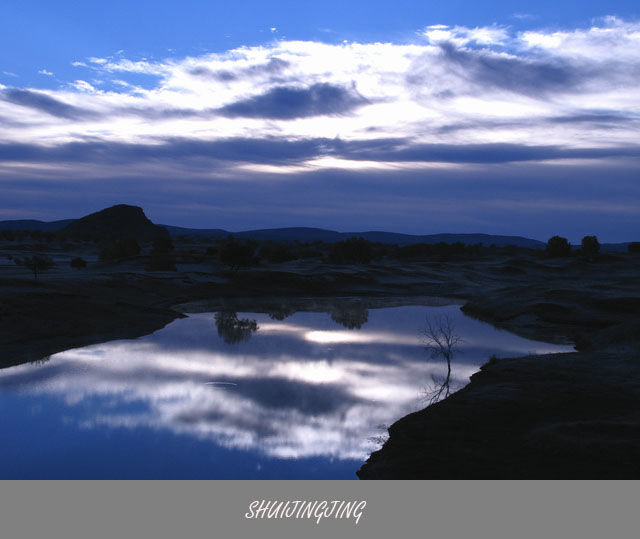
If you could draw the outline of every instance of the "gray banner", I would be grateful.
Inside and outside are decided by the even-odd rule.
[[[439,539],[572,538],[637,537],[640,524],[638,506],[639,482],[516,482],[418,481],[414,482],[280,481],[141,481],[68,482],[64,481],[2,481],[0,485],[0,537],[19,539],[47,538],[86,539],[152,538],[156,539],[243,538],[335,537],[364,538],[414,537]]]

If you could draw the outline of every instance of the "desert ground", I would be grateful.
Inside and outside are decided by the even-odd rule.
[[[235,309],[274,313],[294,312],[303,302],[316,301],[320,311],[329,298],[367,298],[380,306],[405,302],[418,304],[426,298],[445,297],[461,299],[465,313],[525,337],[576,346],[575,353],[489,360],[468,386],[449,397],[391,425],[387,443],[370,457],[357,474],[361,479],[492,478],[640,478],[640,254],[607,252],[592,260],[577,256],[550,259],[528,249],[492,249],[468,255],[422,257],[402,259],[380,257],[367,264],[330,264],[322,254],[276,264],[261,260],[251,267],[230,268],[218,259],[209,239],[183,238],[176,242],[171,255],[176,270],[149,271],[151,244],[143,244],[140,254],[115,260],[100,260],[98,247],[89,241],[40,241],[28,238],[0,241],[0,368],[43,359],[63,350],[110,340],[143,336],[194,310],[217,310],[233,304]],[[19,259],[37,254],[49,257],[56,264],[36,277]],[[88,266],[72,269],[69,261],[82,256]]]

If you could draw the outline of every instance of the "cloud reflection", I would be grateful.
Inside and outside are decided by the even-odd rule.
[[[431,359],[424,349],[421,331],[427,313],[434,310],[454,316],[461,335],[471,343],[459,352],[460,361],[453,362],[451,379],[462,386],[487,358],[489,349],[498,354],[569,349],[528,341],[463,316],[458,306],[440,307],[405,307],[370,310],[367,324],[360,330],[337,329],[329,314],[297,312],[282,322],[273,321],[267,314],[237,313],[241,316],[256,320],[259,328],[250,340],[230,346],[216,332],[211,313],[196,314],[175,322],[152,335],[130,341],[117,341],[59,353],[43,364],[19,366],[0,372],[0,393],[14,391],[34,399],[57,396],[70,408],[65,413],[81,428],[161,429],[238,450],[251,450],[270,457],[283,458],[322,457],[340,459],[363,459],[371,449],[368,439],[378,433],[378,425],[388,425],[420,406],[420,391],[433,376],[445,373],[446,364]]]

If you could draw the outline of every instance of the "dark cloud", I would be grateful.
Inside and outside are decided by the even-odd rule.
[[[191,75],[208,78],[221,82],[227,82],[235,80],[239,77],[232,72],[227,70],[212,70],[206,67],[196,67],[188,71]]]
[[[602,127],[609,129],[618,127],[622,128],[634,123],[638,123],[640,119],[633,116],[617,113],[613,111],[585,111],[556,116],[533,118],[524,118],[504,120],[481,120],[470,122],[458,122],[442,126],[436,129],[436,133],[443,134],[465,130],[509,128],[542,128],[552,129],[558,124],[593,124],[593,126]]]
[[[138,116],[150,120],[163,120],[172,119],[195,118],[199,118],[203,119],[212,117],[215,113],[215,109],[208,109],[202,110],[179,108],[164,108],[142,107],[120,107],[111,112],[115,116],[121,114]]]
[[[298,141],[270,138],[259,139],[241,138],[231,138],[213,141],[203,141],[187,139],[165,139],[156,144],[137,144],[97,141],[74,142],[51,147],[26,144],[0,144],[0,160],[23,160],[33,162],[74,162],[127,165],[146,161],[171,160],[184,162],[198,160],[210,163],[217,160],[271,164],[282,164],[301,161],[323,154],[332,142],[328,139],[303,139]]]
[[[552,117],[545,119],[548,121],[554,123],[584,123],[607,124],[626,124],[638,121],[638,119],[630,116],[612,111],[588,111],[586,112]]]
[[[570,90],[584,79],[584,75],[571,65],[558,61],[541,61],[509,56],[501,56],[480,51],[459,49],[448,43],[444,43],[441,47],[445,60],[453,65],[462,69],[467,77],[484,86],[489,86],[524,94],[537,94],[541,92]]]
[[[545,146],[502,143],[468,144],[417,144],[407,140],[388,139],[384,141],[363,143],[357,141],[345,143],[339,140],[333,140],[333,151],[343,157],[355,160],[380,161],[437,162],[464,164],[484,164],[535,161],[556,159],[581,158],[640,157],[640,146],[627,146],[607,148],[596,148],[574,149],[551,145]]]
[[[459,48],[447,42],[440,45],[441,55],[447,69],[458,77],[485,88],[492,88],[533,96],[555,92],[571,92],[588,79],[603,73],[593,65],[588,68],[572,64],[566,61],[555,59],[539,59],[501,55],[483,50]],[[424,62],[418,61],[406,78],[410,85],[428,85],[432,76],[430,72],[432,57],[426,57]]]
[[[212,70],[206,67],[197,67],[189,71],[190,74],[197,76],[208,78],[222,82],[228,82],[248,77],[253,77],[266,75],[273,76],[279,74],[291,65],[289,62],[273,56],[267,63],[255,65],[233,71],[227,70]]]
[[[0,161],[57,162],[71,162],[122,165],[135,165],[146,162],[170,161],[181,164],[185,169],[206,167],[220,161],[260,164],[294,164],[324,156],[329,156],[347,159],[383,162],[439,162],[463,164],[486,164],[522,162],[574,158],[596,159],[609,158],[640,158],[640,146],[633,145],[605,148],[588,148],[580,149],[549,145],[548,146],[499,143],[485,144],[428,144],[414,143],[409,139],[392,138],[360,141],[344,141],[340,139],[314,138],[295,140],[272,138],[255,139],[249,138],[235,138],[207,141],[179,138],[159,139],[158,144],[137,144],[97,141],[73,142],[51,147],[16,143],[0,144]]]
[[[56,117],[73,120],[79,120],[99,116],[94,111],[70,105],[49,96],[43,93],[20,89],[8,89],[0,92],[0,98],[11,103],[41,111]]]
[[[327,115],[345,114],[369,102],[353,89],[348,89],[327,83],[318,83],[306,88],[282,86],[274,88],[263,94],[233,103],[218,110],[221,115],[229,117],[265,118],[270,119],[291,119]]]

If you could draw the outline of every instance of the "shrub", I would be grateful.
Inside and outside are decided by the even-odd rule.
[[[367,264],[371,261],[372,255],[372,247],[370,242],[361,237],[357,238],[351,238],[345,241],[335,243],[332,247],[329,256],[329,261],[333,263],[354,263]]]
[[[466,250],[466,246],[461,242],[455,242],[450,244],[443,242],[439,242],[433,246],[434,252],[439,256],[446,259],[453,256],[458,255],[464,254]]]
[[[239,242],[231,235],[219,251],[219,257],[220,261],[231,269],[236,270],[242,267],[249,267],[255,263],[254,256],[255,244],[252,242]]]
[[[293,260],[297,258],[291,251],[291,249],[286,245],[279,243],[275,244],[265,245],[260,249],[259,254],[262,258],[266,259],[270,264],[277,264]]]
[[[629,253],[640,253],[640,242],[631,242],[630,244],[629,242],[627,249]]]
[[[36,280],[38,275],[38,274],[42,272],[46,271],[55,265],[52,259],[45,256],[35,255],[31,258],[27,257],[24,260],[24,266],[28,267],[33,273]]]
[[[427,257],[433,254],[433,246],[429,244],[421,243],[416,243],[398,247],[395,253],[395,257],[400,259],[419,258]]]
[[[546,248],[546,252],[549,257],[563,257],[570,256],[571,252],[571,246],[567,239],[563,237],[557,236],[553,236],[548,240]]]
[[[81,257],[76,257],[71,260],[70,265],[73,268],[84,268],[87,266],[87,262]]]
[[[581,243],[581,253],[586,257],[590,259],[597,257],[600,251],[600,244],[596,236],[583,236]]]
[[[173,256],[168,253],[152,253],[148,264],[146,268],[148,272],[149,271],[176,271],[175,262]]]

